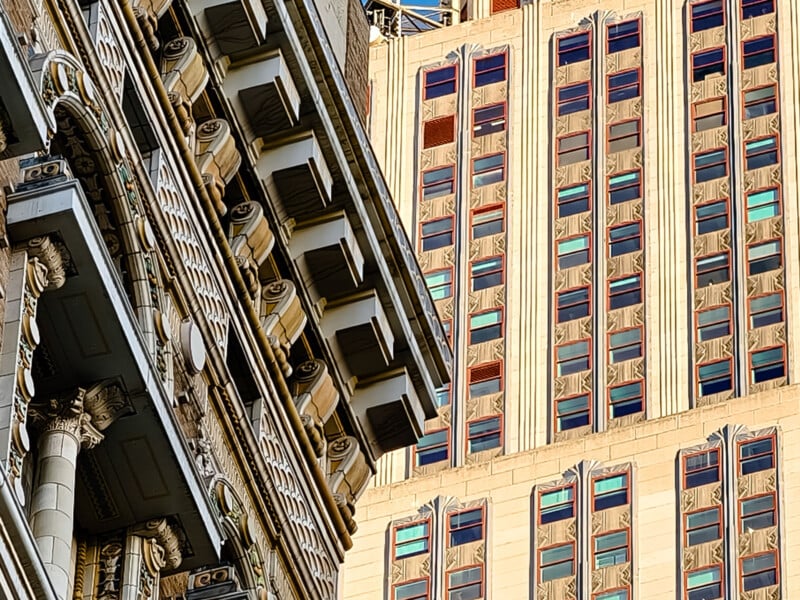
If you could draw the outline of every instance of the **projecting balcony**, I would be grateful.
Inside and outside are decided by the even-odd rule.
[[[126,294],[79,183],[62,176],[53,183],[45,182],[19,187],[17,192],[8,197],[8,233],[15,245],[40,236],[48,236],[64,246],[68,265],[63,286],[45,291],[38,299],[37,321],[41,342],[34,356],[35,401],[47,401],[73,389],[113,379],[122,390],[119,406],[114,405],[115,418],[103,433],[105,439],[94,448],[79,454],[76,497],[76,525],[89,535],[99,535],[165,516],[174,518],[186,535],[187,548],[181,568],[191,568],[217,560],[223,535],[208,500],[206,490],[180,432],[169,395],[148,350]],[[204,356],[202,341],[191,335],[192,358],[202,367]]]
[[[245,139],[250,143],[289,128],[296,124],[299,118],[300,97],[280,50],[255,62],[231,69],[227,74],[223,85],[225,93],[235,112],[244,126]]]
[[[265,39],[268,19],[262,3],[257,0],[193,0],[190,7],[193,12],[204,35],[208,39],[214,39],[222,54],[229,55],[256,47],[263,43]]]
[[[329,299],[349,293],[353,293],[363,280],[364,259],[349,221],[344,212],[333,215],[331,219],[295,230],[290,241],[290,250],[307,286],[314,288],[319,296],[316,300],[323,298]]]
[[[278,214],[282,222],[291,219],[298,221],[320,212],[331,203],[333,180],[319,145],[312,131],[302,138],[271,149],[263,153],[257,162],[257,171],[265,182],[271,196],[275,201]]]
[[[44,149],[47,145],[49,120],[37,86],[34,82],[24,51],[18,44],[16,34],[10,24],[6,13],[3,10],[0,14],[0,81],[4,82],[0,96],[0,160],[31,153]]]

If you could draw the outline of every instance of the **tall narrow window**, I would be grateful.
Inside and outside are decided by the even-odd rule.
[[[429,170],[422,173],[421,194],[423,200],[431,200],[435,198],[454,193],[455,180],[454,179],[454,166],[450,165],[449,166],[441,167]]]
[[[506,130],[506,103],[500,103],[474,109],[473,114],[473,136],[477,138],[486,135]]]
[[[470,368],[468,373],[470,397],[476,397],[501,392],[503,388],[502,371],[502,363],[498,361],[485,363]]]
[[[562,323],[586,317],[591,315],[590,288],[588,286],[557,293],[557,322]]]
[[[784,321],[783,308],[783,296],[781,292],[751,298],[748,300],[749,304],[749,323],[751,329],[767,326]]]
[[[744,93],[744,118],[749,119],[771,114],[777,112],[777,90],[775,84],[746,91]]]
[[[581,394],[581,395],[560,399],[556,401],[556,431],[564,431],[575,428],[589,425],[591,421],[590,412],[590,398],[589,394]]]
[[[640,85],[641,81],[641,73],[640,69],[633,69],[608,75],[608,102],[613,103],[637,97],[641,95]]]
[[[452,547],[483,539],[483,508],[477,508],[450,514],[448,517],[448,546]]]
[[[609,334],[609,363],[614,364],[641,357],[643,353],[642,342],[642,327],[635,327],[629,329],[613,332]]]
[[[429,591],[429,581],[427,578],[415,581],[398,584],[393,587],[393,600],[430,600]]]
[[[642,302],[642,286],[640,273],[634,275],[625,277],[618,279],[610,280],[608,285],[609,301],[609,309],[613,310],[640,303]]]
[[[557,138],[557,162],[560,167],[588,160],[591,156],[590,145],[590,135],[588,131]]]
[[[590,345],[587,339],[558,346],[556,349],[556,370],[559,377],[568,375],[590,369]]]
[[[470,454],[500,447],[502,444],[502,427],[500,415],[469,422],[467,424],[467,450]]]
[[[428,100],[455,93],[456,89],[456,66],[452,65],[438,69],[426,71],[424,74],[424,99]]]
[[[693,159],[694,167],[694,177],[695,183],[700,183],[727,176],[728,172],[727,148],[723,148],[694,155]]]
[[[594,557],[594,569],[600,569],[623,564],[629,561],[629,529],[624,530],[608,532],[594,537],[593,551]]]
[[[742,17],[745,19],[759,16],[771,13],[775,11],[775,4],[774,0],[741,0],[742,10]]]
[[[476,239],[504,232],[504,221],[505,213],[503,205],[499,205],[475,210],[472,212],[471,227],[472,238]]]
[[[641,250],[642,246],[641,233],[641,221],[632,222],[613,227],[609,231],[609,246],[610,256],[613,257]]]
[[[497,339],[502,337],[503,323],[503,309],[495,309],[470,315],[470,329],[469,334],[470,344],[476,344]]]
[[[741,560],[741,589],[746,592],[778,584],[777,553],[773,551],[762,553],[747,557]]]
[[[628,503],[628,477],[627,473],[620,473],[609,476],[597,478],[593,480],[593,507],[594,511],[599,511],[623,505]]]
[[[750,440],[740,443],[739,448],[739,456],[740,474],[744,476],[753,473],[774,468],[775,464],[774,447],[774,437],[764,437]]]
[[[691,30],[694,33],[721,26],[724,24],[724,15],[723,0],[712,0],[703,2],[698,2],[690,6],[691,14]]]
[[[581,183],[581,184],[559,189],[557,192],[557,209],[558,217],[562,218],[590,210],[590,188],[588,183]]]
[[[699,510],[685,515],[686,546],[689,547],[721,539],[722,535],[721,514],[721,507],[716,506],[710,508]]]
[[[780,196],[778,188],[773,187],[750,192],[746,194],[747,222],[753,222],[778,216],[781,212]]]
[[[693,132],[699,132],[727,125],[727,112],[724,97],[698,102],[693,105]]]
[[[729,200],[727,198],[720,200],[695,206],[695,216],[696,234],[701,235],[728,228],[729,226]]]
[[[711,285],[730,281],[730,258],[729,253],[722,253],[696,259],[695,275],[696,285],[698,289]]]
[[[452,245],[453,243],[453,224],[454,218],[452,216],[425,222],[421,224],[421,247],[423,251],[429,251]]]
[[[684,485],[685,489],[689,489],[720,481],[720,464],[719,449],[715,448],[709,450],[688,455],[683,456],[684,472]]]
[[[776,522],[776,501],[775,492],[748,498],[740,501],[740,532],[747,533],[757,530],[775,526]]]
[[[418,440],[415,451],[416,466],[422,466],[447,460],[449,452],[449,429],[443,429],[427,433]]]
[[[692,55],[692,78],[693,82],[699,82],[703,81],[709,77],[713,77],[725,75],[726,71],[725,52],[725,48],[716,48],[696,53]]]
[[[783,377],[786,375],[785,350],[784,346],[778,346],[757,351],[751,353],[751,361],[750,376],[751,383],[755,384]]]
[[[557,241],[557,263],[560,270],[589,263],[591,258],[590,235],[588,234],[578,236]]]
[[[609,153],[614,153],[639,147],[641,144],[641,133],[640,131],[641,121],[637,119],[609,125],[608,130],[608,149]]]
[[[641,198],[641,171],[638,170],[610,176],[608,181],[609,197],[609,204],[613,205],[632,200]]]
[[[722,597],[721,568],[718,564],[688,572],[686,576],[687,596],[687,600],[714,600]]]
[[[614,53],[640,46],[640,19],[609,25],[607,31],[608,54]]]
[[[587,60],[591,57],[590,33],[588,31],[565,37],[563,37],[557,40],[557,62],[558,66],[563,66]]]
[[[447,600],[462,600],[477,599],[483,597],[483,567],[479,565],[450,572],[447,575]]]
[[[775,48],[775,43],[776,39],[774,34],[745,41],[743,44],[743,60],[745,69],[753,68],[775,62],[776,57]]]
[[[473,159],[472,164],[472,187],[475,188],[499,182],[505,180],[505,154],[500,153]]]
[[[563,116],[589,109],[591,105],[591,99],[590,82],[586,81],[558,88],[557,91],[557,116]]]
[[[762,243],[750,245],[747,249],[748,267],[748,274],[751,276],[763,273],[780,268],[782,264],[781,242],[779,239]]]
[[[770,136],[768,137],[755,140],[745,143],[745,166],[747,170],[757,169],[772,165],[777,164],[779,160],[779,152],[777,136]]]
[[[567,543],[543,549],[539,551],[539,578],[540,582],[545,582],[572,576],[575,571],[575,547],[574,543]]]
[[[698,367],[698,395],[702,397],[726,391],[733,390],[732,368],[730,358],[724,360],[703,364]]]
[[[473,262],[471,266],[471,271],[472,291],[477,291],[502,284],[504,279],[503,274],[503,256],[499,257],[493,257]]]
[[[703,342],[730,335],[732,331],[731,322],[731,308],[730,304],[726,304],[697,312],[697,341]]]
[[[453,142],[455,134],[455,114],[430,120],[423,123],[423,148],[426,149]]]
[[[479,87],[506,80],[507,53],[501,53],[480,58],[475,60],[474,86]]]
[[[542,491],[539,496],[540,516],[539,520],[542,525],[549,523],[571,518],[575,516],[575,484],[547,491]]]
[[[425,281],[433,299],[434,300],[441,300],[452,296],[452,269],[442,269],[424,274]]]
[[[428,552],[430,539],[429,528],[429,521],[422,521],[398,527],[394,530],[394,559],[406,558]]]
[[[643,382],[640,380],[609,388],[609,412],[611,418],[619,418],[624,416],[641,412],[644,410],[644,389]]]

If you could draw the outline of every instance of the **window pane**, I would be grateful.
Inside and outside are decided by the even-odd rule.
[[[751,193],[747,195],[747,221],[752,222],[780,215],[779,195],[777,188],[772,188]]]
[[[394,600],[407,600],[428,599],[428,580],[421,580],[415,582],[397,585],[395,588]]]

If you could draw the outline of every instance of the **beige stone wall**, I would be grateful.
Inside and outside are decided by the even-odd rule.
[[[529,597],[532,538],[532,496],[535,485],[557,480],[580,460],[595,460],[611,465],[630,462],[635,466],[632,480],[634,577],[632,590],[634,598],[679,598],[677,588],[679,534],[676,530],[679,508],[675,479],[678,451],[704,443],[710,435],[727,425],[744,425],[753,431],[773,426],[778,426],[779,504],[784,598],[793,598],[800,588],[800,517],[791,502],[800,492],[800,406],[800,386],[795,385],[631,426],[496,459],[491,463],[469,466],[368,491],[359,503],[359,529],[353,550],[347,556],[343,578],[344,600],[377,600],[386,597],[383,592],[391,577],[387,553],[376,550],[385,547],[392,521],[415,514],[418,508],[439,494],[457,497],[463,502],[486,498],[488,502],[487,554],[491,561],[487,582],[486,598],[522,600]]]

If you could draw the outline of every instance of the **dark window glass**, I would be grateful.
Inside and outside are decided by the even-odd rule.
[[[563,116],[590,109],[590,82],[582,82],[557,89],[557,116]]]
[[[727,176],[727,149],[721,149],[694,155],[694,173],[695,183],[700,183]]]
[[[697,337],[698,341],[702,342],[721,337],[726,336],[731,334],[731,322],[730,305],[724,305],[697,312]]]
[[[417,466],[422,466],[447,460],[448,456],[448,430],[444,429],[426,434],[420,438],[417,444],[415,453]]]
[[[692,546],[717,540],[721,538],[721,515],[719,506],[708,509],[699,511],[692,513],[686,515],[686,532],[687,546]]]
[[[589,263],[590,261],[590,245],[589,234],[585,235],[557,241],[557,260],[559,269],[564,269]]]
[[[615,24],[609,25],[607,30],[608,36],[608,52],[613,53],[641,46],[640,45],[640,20],[633,20]]]
[[[448,574],[448,579],[447,600],[477,600],[483,596],[482,567],[478,566],[457,570]]]
[[[474,83],[475,87],[479,87],[494,83],[500,82],[506,80],[506,53],[500,53],[475,60],[475,75]]]
[[[473,159],[472,173],[472,184],[473,188],[499,182],[505,180],[505,155],[501,153]]]
[[[474,453],[500,447],[502,442],[501,435],[501,424],[499,416],[468,423],[468,453]]]
[[[557,431],[563,431],[590,424],[590,398],[588,394],[583,394],[575,397],[561,399],[556,401],[556,425]]]
[[[424,73],[424,95],[425,99],[431,99],[454,93],[456,90],[456,66],[450,66],[439,69],[428,71]]]
[[[574,499],[574,485],[554,490],[540,493],[540,520],[541,524],[545,524],[574,517],[575,504]]]
[[[450,166],[442,167],[423,172],[422,177],[422,196],[423,200],[430,200],[442,196],[454,193],[454,166]]]
[[[603,510],[628,503],[628,477],[626,473],[622,473],[607,477],[595,479],[593,483],[593,507],[595,511]]]
[[[772,294],[756,297],[749,300],[750,326],[753,329],[766,326],[784,321],[783,310],[783,296],[780,292]]]
[[[639,170],[620,174],[609,177],[609,203],[612,205],[627,201],[641,198],[641,174]]]
[[[751,383],[755,384],[785,376],[786,364],[785,366],[784,347],[779,347],[753,352],[751,356]]]
[[[756,169],[772,165],[777,164],[779,159],[778,143],[776,135],[769,137],[756,140],[745,143],[745,165],[747,170]]]
[[[729,228],[728,198],[710,203],[695,206],[695,214],[696,234],[700,235]]]
[[[725,59],[725,53],[723,48],[717,48],[693,54],[692,56],[692,74],[693,82],[698,82],[703,81],[711,76],[716,76],[725,75],[726,70]]]
[[[698,367],[698,393],[700,397],[706,396],[726,391],[733,389],[733,384],[730,359],[716,362],[704,364]]]
[[[449,515],[449,547],[456,546],[476,541],[481,540],[483,535],[483,510],[479,508]]]
[[[700,258],[696,260],[696,285],[698,289],[711,285],[730,281],[729,255],[725,253]]]
[[[473,212],[472,223],[472,238],[476,239],[495,234],[504,232],[504,208],[500,206]]]
[[[774,526],[776,524],[775,505],[775,497],[772,493],[747,499],[741,502],[741,515],[740,519],[741,531],[745,533]]]
[[[742,4],[742,15],[744,19],[771,13],[775,11],[775,5],[774,0],[741,0]]]
[[[778,584],[776,560],[776,556],[774,552],[769,552],[742,559],[742,590],[746,592]]]
[[[591,54],[589,33],[585,32],[578,34],[561,38],[557,40],[557,60],[558,66],[562,66],[590,59]]]
[[[609,281],[609,308],[613,310],[636,304],[641,303],[642,299],[641,274],[635,275]]]
[[[544,549],[540,553],[540,581],[545,582],[572,576],[574,573],[574,545],[570,543]]]
[[[394,593],[393,600],[429,600],[428,580],[426,579],[407,583],[399,584],[394,587]]]
[[[642,381],[637,381],[609,388],[609,394],[610,414],[611,418],[617,418],[640,412],[644,410],[644,401],[643,397],[644,391]]]
[[[557,365],[557,376],[564,376],[590,369],[590,357],[589,353],[590,349],[588,341],[579,341],[560,346],[556,348]]]
[[[722,0],[712,0],[710,1],[697,3],[691,6],[691,18],[692,32],[698,32],[724,25],[724,12]]]
[[[453,244],[453,217],[447,217],[445,218],[426,222],[421,225],[422,244],[422,250],[427,251],[445,247]]]
[[[594,537],[594,569],[600,569],[623,564],[629,561],[629,530],[625,530],[608,533]]]
[[[557,205],[558,217],[561,218],[587,211],[590,209],[590,193],[588,184],[580,184],[558,190],[557,195]]]
[[[638,327],[609,334],[609,362],[613,364],[641,357],[643,349],[642,346],[642,327]]]
[[[589,316],[591,312],[590,307],[590,287],[584,287],[557,293],[557,322],[561,323]]]
[[[710,566],[687,573],[687,600],[714,600],[722,597],[721,578],[721,570],[719,566]]]
[[[745,119],[749,119],[774,113],[777,111],[776,85],[771,85],[746,91],[744,94],[744,98],[745,108],[744,106]]]
[[[472,263],[471,269],[472,291],[476,291],[503,284],[503,261],[502,257],[494,257]]]
[[[744,69],[756,67],[775,62],[776,53],[775,52],[775,35],[768,35],[743,42],[743,49]]]
[[[506,107],[505,103],[501,103],[474,109],[473,117],[473,133],[474,137],[479,137],[493,133],[504,131],[506,127]]]
[[[502,310],[499,309],[475,314],[470,316],[470,344],[476,344],[500,338],[502,336],[503,316]]]
[[[739,454],[741,475],[745,475],[774,468],[774,438],[768,437],[741,443],[739,449]]]
[[[613,74],[608,76],[608,102],[613,103],[640,96],[640,70],[634,69]]]
[[[641,222],[635,222],[611,228],[609,233],[610,239],[610,255],[613,257],[641,250]]]
[[[748,246],[748,273],[750,276],[759,274],[778,269],[782,266],[781,240],[772,240],[762,243]]]
[[[685,487],[689,489],[700,486],[718,482],[720,478],[719,453],[719,449],[713,449],[705,452],[689,455],[684,457],[685,480]]]

